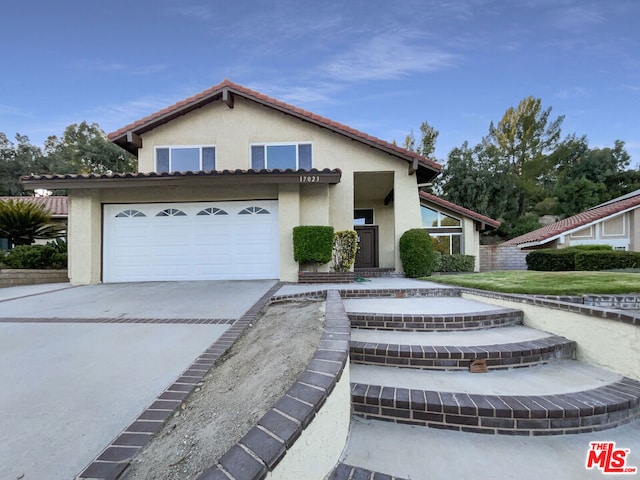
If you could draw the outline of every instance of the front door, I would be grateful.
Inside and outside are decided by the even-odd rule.
[[[378,268],[378,226],[366,225],[354,227],[358,237],[358,249],[355,262],[355,268]]]

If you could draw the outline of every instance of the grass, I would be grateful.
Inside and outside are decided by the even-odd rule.
[[[635,293],[640,292],[640,276],[636,273],[604,272],[588,272],[584,271],[570,272],[509,271],[488,272],[456,275],[433,276],[422,279],[450,285],[508,293],[551,295],[613,294]]]

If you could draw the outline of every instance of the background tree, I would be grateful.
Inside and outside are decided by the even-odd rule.
[[[50,239],[64,236],[65,231],[65,227],[61,225],[56,225],[51,222],[51,216],[48,210],[41,204],[20,200],[6,200],[0,202],[0,237],[8,238],[14,246],[21,245],[30,245],[37,239]]]
[[[417,145],[413,130],[406,136],[402,147],[415,152],[423,156],[428,158],[432,156],[435,150],[435,146],[439,131],[425,121],[420,124],[420,139]]]

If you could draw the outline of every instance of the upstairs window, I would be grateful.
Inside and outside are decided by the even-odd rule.
[[[177,147],[160,147],[156,148],[156,172],[162,172],[206,171],[215,170],[215,146],[179,146]]]
[[[421,206],[422,224],[424,228],[437,228],[460,227],[462,222],[458,219],[447,215],[441,212],[432,209],[425,206]]]
[[[258,170],[263,169],[291,169],[295,170],[299,169],[303,169],[307,170],[312,168],[312,151],[311,144],[307,143],[299,144],[278,144],[256,145],[251,145],[251,168]]]

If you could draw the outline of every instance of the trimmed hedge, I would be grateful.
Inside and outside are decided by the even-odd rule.
[[[15,247],[6,255],[2,261],[10,268],[23,269],[62,269],[67,268],[67,253],[62,251],[51,244],[45,245],[20,245]]]
[[[578,251],[567,248],[564,249],[545,249],[533,251],[526,256],[527,269],[537,271],[575,271],[575,256]]]
[[[307,263],[318,263],[322,264],[327,263],[331,260],[332,256],[334,233],[334,228],[330,226],[298,226],[293,228],[293,236],[294,260],[302,264]]]
[[[470,255],[454,254],[450,255],[442,254],[439,252],[435,252],[436,256],[436,260],[434,270],[436,272],[442,272],[446,273],[451,272],[473,272],[475,269],[475,257]]]
[[[419,228],[407,230],[401,237],[399,242],[400,256],[405,275],[413,278],[426,276],[430,276],[435,265],[435,259],[434,248],[430,237],[426,230]]]
[[[620,251],[583,251],[577,253],[575,259],[575,266],[576,270],[594,271],[633,268],[638,268],[640,265],[640,252]]]

